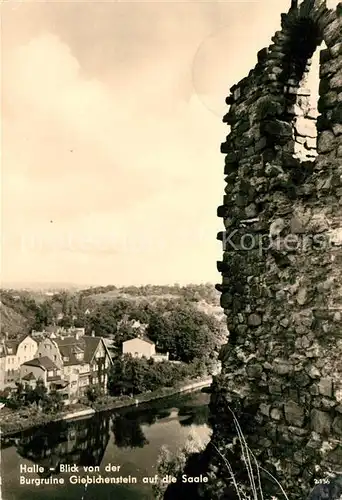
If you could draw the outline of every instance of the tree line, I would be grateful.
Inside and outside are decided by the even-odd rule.
[[[108,391],[111,396],[135,395],[150,391],[154,391],[163,387],[174,387],[181,383],[186,379],[191,379],[207,375],[208,371],[208,367],[203,360],[198,359],[189,364],[182,363],[176,364],[166,361],[156,362],[152,359],[141,358],[141,359],[134,358],[129,355],[126,355],[115,358],[109,373],[108,382]]]

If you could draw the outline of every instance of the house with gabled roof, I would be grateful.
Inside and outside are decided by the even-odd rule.
[[[8,339],[7,337],[3,337],[0,341],[0,390],[2,390],[6,387],[14,387],[16,381],[18,381],[20,377],[20,373],[19,369],[21,364],[31,359],[36,355],[38,344],[29,334],[25,334],[16,339]]]
[[[137,337],[123,342],[122,349],[123,355],[128,354],[136,358],[140,358],[144,357],[148,359],[153,359],[156,361],[163,361],[169,359],[169,355],[167,352],[166,354],[156,353],[155,343],[148,338],[144,335],[138,335]]]
[[[60,391],[66,397],[63,399],[68,399],[68,391],[66,389],[68,385],[68,381],[63,380],[62,375],[62,371],[48,356],[34,358],[23,363],[20,367],[20,380],[23,384],[27,384],[34,388],[40,378],[49,391],[54,390]]]
[[[45,339],[38,345],[38,356],[48,356],[61,370],[63,374],[63,378],[69,382],[69,398],[70,402],[74,402],[84,395],[88,387],[92,385],[96,385],[100,387],[105,394],[107,392],[108,370],[112,363],[110,354],[102,338],[100,337],[81,335],[70,336]]]

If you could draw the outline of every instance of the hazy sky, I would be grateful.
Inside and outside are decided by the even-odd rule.
[[[270,38],[280,26],[280,14],[288,9],[291,0],[204,2],[161,1],[145,2],[9,2],[2,4],[2,113],[3,117],[2,140],[2,223],[3,233],[2,256],[2,281],[44,281],[104,284],[125,284],[221,281],[215,265],[222,252],[215,233],[223,229],[215,209],[221,204],[224,187],[223,172],[224,158],[220,153],[220,143],[224,141],[227,130],[221,119],[226,110],[224,101],[232,85],[245,76],[255,64],[257,51],[271,43]]]

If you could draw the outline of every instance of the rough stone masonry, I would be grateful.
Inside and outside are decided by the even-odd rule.
[[[276,32],[269,47],[259,51],[257,64],[243,80],[233,86],[226,101],[230,108],[223,121],[230,126],[230,132],[220,149],[225,155],[225,195],[217,215],[223,218],[225,230],[217,236],[223,243],[224,255],[217,268],[222,274],[222,284],[218,285],[231,339],[221,352],[222,373],[215,378],[210,406],[213,435],[205,452],[210,483],[198,491],[199,497],[211,499],[238,498],[230,484],[229,463],[239,484],[250,484],[233,413],[237,418],[250,450],[252,467],[256,471],[254,457],[262,467],[254,474],[256,489],[259,473],[267,499],[286,498],[270,474],[277,478],[290,500],[305,500],[317,481],[325,479],[328,472],[342,472],[342,134],[342,2],[335,9],[328,9],[324,0],[305,0],[299,4],[294,0],[288,13],[282,15],[281,30]],[[323,42],[326,48],[320,51],[320,75],[318,111],[310,108],[310,91],[305,84],[314,52]]]

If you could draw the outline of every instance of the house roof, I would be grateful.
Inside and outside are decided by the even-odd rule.
[[[14,339],[3,339],[3,345],[4,347],[2,356],[3,355],[16,355],[19,346],[25,339],[29,337],[32,338],[30,334],[24,334],[19,337],[20,338]]]
[[[86,363],[90,363],[98,347],[99,343],[101,343],[101,337],[82,336],[81,338],[76,339],[76,337],[70,336],[69,337],[59,338],[54,339],[54,341],[57,345],[63,357],[68,357],[69,361],[63,363],[66,365],[70,365]],[[83,352],[84,354],[83,360],[77,359],[76,354]]]
[[[152,345],[154,345],[154,342],[150,340],[150,339],[145,336],[140,336],[142,337],[137,337],[144,341]]]
[[[58,369],[58,368],[49,357],[46,356],[42,356],[44,357],[35,358],[24,363],[22,364],[25,365],[39,367],[46,370],[54,370]]]
[[[155,345],[156,344],[145,336],[139,336],[132,339],[128,340],[123,343],[125,343],[129,342],[133,340],[140,340],[145,342],[151,345]]]

